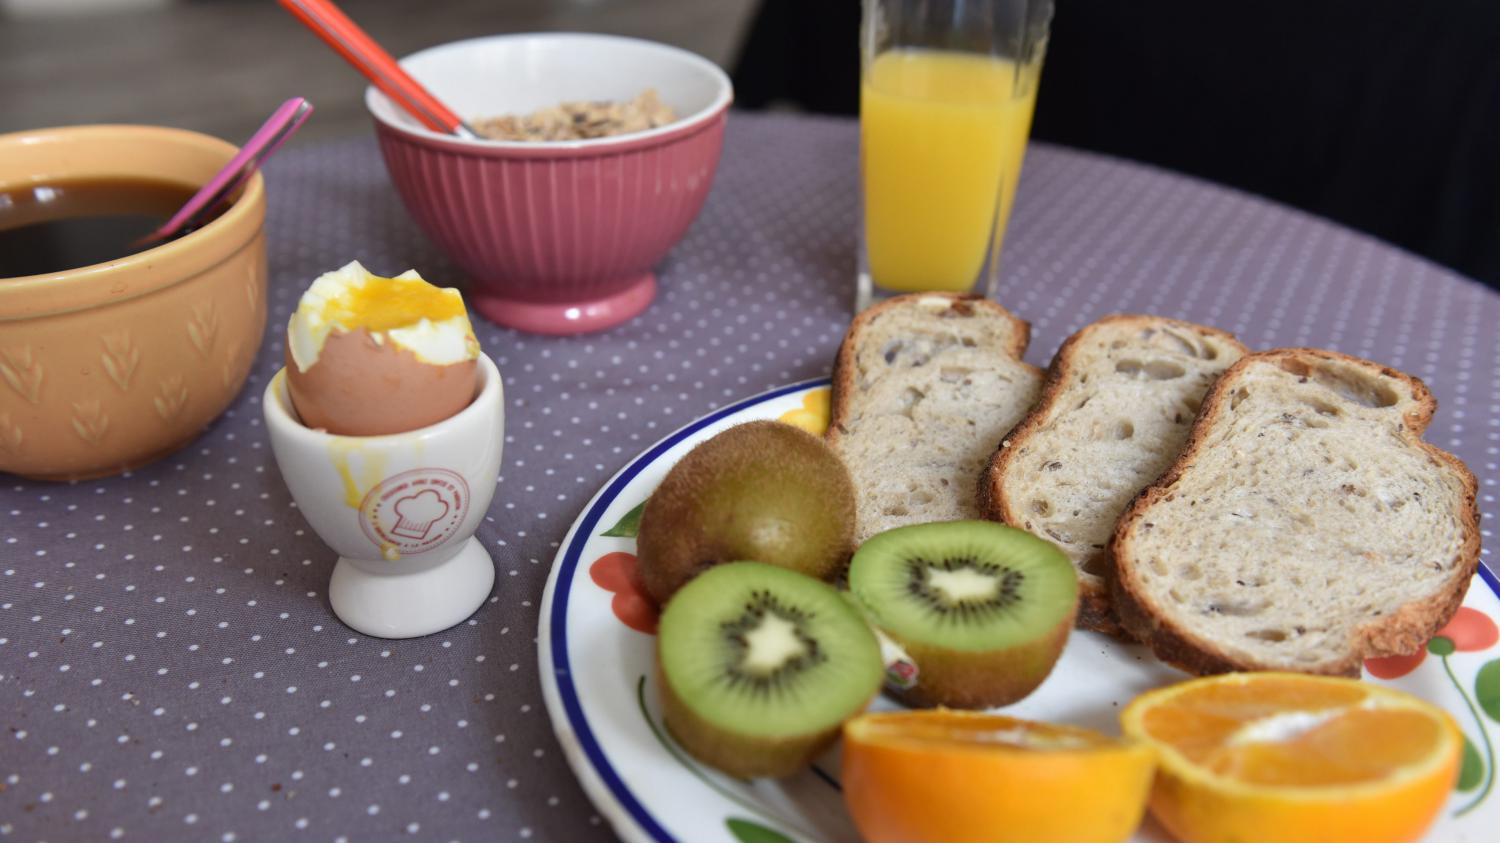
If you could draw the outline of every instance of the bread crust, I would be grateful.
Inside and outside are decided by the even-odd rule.
[[[979,480],[978,499],[983,517],[1023,529],[1024,519],[1004,491],[1004,478],[1021,446],[1055,418],[1059,400],[1074,375],[1073,352],[1097,331],[1108,326],[1134,324],[1143,327],[1160,325],[1215,338],[1246,353],[1250,350],[1232,334],[1216,328],[1159,316],[1123,313],[1107,315],[1085,326],[1066,339],[1057,351],[1049,365],[1038,402],[1003,439]],[[1132,637],[1115,619],[1107,583],[1080,581],[1077,626],[1128,640]],[[1110,550],[1106,549],[1104,563],[1108,568]]]
[[[1402,383],[1410,393],[1396,404],[1404,419],[1403,439],[1457,474],[1465,487],[1460,515],[1465,537],[1452,575],[1439,591],[1402,606],[1386,617],[1356,627],[1343,652],[1303,672],[1358,677],[1366,658],[1407,654],[1417,651],[1456,613],[1480,562],[1480,540],[1476,479],[1461,459],[1420,438],[1438,407],[1432,393],[1419,378],[1364,359],[1332,351],[1307,348],[1281,348],[1248,355],[1229,368],[1209,390],[1182,454],[1157,481],[1142,491],[1120,517],[1108,548],[1113,563],[1108,567],[1110,591],[1118,619],[1125,630],[1150,647],[1159,658],[1195,675],[1250,670],[1286,670],[1288,666],[1236,659],[1188,630],[1155,614],[1136,571],[1132,541],[1151,506],[1171,494],[1183,474],[1192,467],[1208,433],[1225,411],[1226,397],[1244,371],[1260,362],[1301,365],[1306,358],[1355,366]]]
[[[824,438],[831,445],[835,445],[845,431],[843,425],[850,412],[850,406],[855,390],[856,367],[854,363],[857,347],[867,326],[882,314],[912,304],[919,299],[938,297],[950,299],[947,311],[960,315],[968,315],[974,310],[987,310],[1011,323],[1013,336],[1009,354],[1017,360],[1021,359],[1029,345],[1030,325],[999,304],[980,295],[947,293],[911,293],[893,297],[860,313],[853,319],[837,352],[832,375],[830,421]],[[1025,364],[1040,374],[1039,368]]]

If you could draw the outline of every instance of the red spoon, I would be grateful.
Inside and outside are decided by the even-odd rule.
[[[277,0],[281,4],[371,81],[374,85],[430,129],[472,140],[480,139],[479,135],[400,67],[394,59],[330,0]]]

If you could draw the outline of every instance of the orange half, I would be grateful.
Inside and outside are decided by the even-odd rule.
[[[1142,818],[1154,766],[1153,751],[1141,743],[1114,739],[1085,729],[1032,722],[998,715],[941,709],[864,714],[844,724],[843,783],[845,800],[865,843],[998,843],[1044,841],[1079,843],[1115,843],[1128,839]]]
[[[1446,712],[1409,694],[1355,680],[1280,673],[1228,674],[1195,680],[1143,694],[1122,712],[1123,732],[1158,748],[1160,766],[1151,799],[1151,812],[1184,843],[1271,840],[1287,843],[1345,840],[1377,843],[1419,840],[1446,801],[1457,775],[1462,749],[1462,736]]]

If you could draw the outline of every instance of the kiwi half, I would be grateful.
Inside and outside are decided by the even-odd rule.
[[[637,541],[639,572],[646,591],[658,606],[665,604],[675,591],[699,573],[715,565],[739,559],[752,559],[829,580],[842,574],[852,552],[855,500],[853,485],[844,464],[821,439],[788,424],[771,421],[756,421],[730,428],[698,445],[673,467],[649,499],[642,514]]]
[[[1047,677],[1064,647],[1076,613],[1078,586],[1074,567],[1058,547],[1021,530],[985,521],[954,521],[900,527],[873,536],[855,552],[849,571],[849,589],[872,622],[907,651],[918,670],[915,687],[895,692],[912,705],[982,708],[1009,704],[1026,696]]]
[[[678,591],[661,614],[658,631],[658,677],[666,727],[683,747],[701,761],[738,777],[783,776],[798,772],[835,739],[843,721],[862,711],[879,691],[884,670],[876,638],[857,611],[829,585],[796,572],[756,562],[732,562],[705,571]]]

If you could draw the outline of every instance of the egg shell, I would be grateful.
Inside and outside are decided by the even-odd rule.
[[[287,385],[294,409],[305,425],[334,434],[356,436],[383,435],[412,431],[447,419],[472,402],[477,390],[477,363],[473,359],[443,366],[426,363],[392,341],[379,342],[368,332],[362,329],[350,332],[330,332],[314,365],[301,372],[288,351],[286,358]]]

